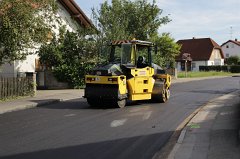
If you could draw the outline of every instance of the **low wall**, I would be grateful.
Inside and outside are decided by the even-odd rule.
[[[59,82],[54,76],[52,72],[49,70],[44,70],[46,71],[38,72],[37,73],[37,88],[40,89],[65,89],[70,88],[68,84],[68,83],[63,82]]]

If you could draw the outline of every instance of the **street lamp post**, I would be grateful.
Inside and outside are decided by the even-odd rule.
[[[185,79],[187,76],[187,60],[185,60]]]
[[[187,77],[187,70],[188,72],[187,67],[187,63],[188,61],[192,61],[192,58],[191,58],[189,53],[183,53],[182,58],[183,61],[184,59],[185,63],[185,77]]]

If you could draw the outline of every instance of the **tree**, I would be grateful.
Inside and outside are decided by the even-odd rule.
[[[69,83],[72,87],[79,87],[84,85],[84,76],[92,70],[92,68],[96,66],[97,60],[96,52],[97,52],[96,42],[93,38],[89,38],[86,36],[93,33],[88,30],[83,30],[78,33],[66,32],[63,37],[58,39],[54,37],[50,44],[46,44],[42,45],[38,53],[40,57],[40,61],[44,64],[51,68],[56,78],[60,81]]]
[[[174,68],[175,58],[180,52],[180,50],[181,46],[177,44],[174,40],[170,35],[169,33],[164,33],[160,36],[157,36],[151,40],[154,41],[158,48],[158,50],[157,54],[153,59],[154,62],[162,67],[166,67],[167,66],[171,68]]]
[[[112,3],[110,4],[106,1],[102,4],[99,10],[93,10],[94,19],[98,22],[99,36],[103,44],[111,40],[127,39],[131,39],[135,38],[141,40],[150,40],[154,42],[158,45],[159,51],[157,55],[153,60],[158,64],[165,67],[167,63],[172,67],[174,66],[175,56],[179,54],[180,46],[174,42],[174,39],[170,37],[170,33],[166,33],[161,35],[158,34],[158,30],[162,25],[166,24],[171,21],[166,15],[161,17],[162,11],[156,4],[156,0],[153,0],[152,4],[145,0],[129,1],[131,0],[112,0]]]
[[[55,0],[1,0],[0,3],[0,65],[6,62],[10,62],[16,60],[21,60],[25,59],[27,55],[31,53],[30,49],[34,48],[41,43],[46,42],[51,34],[51,28],[47,22],[51,20],[52,14],[57,10],[57,6]]]
[[[230,57],[226,59],[226,63],[229,65],[238,65],[238,64],[240,61],[240,60],[239,56],[230,56]]]
[[[158,28],[163,24],[167,24],[170,20],[167,16],[161,17],[159,16],[162,14],[162,10],[157,6],[155,1],[151,4],[145,0],[140,1],[120,0],[112,0],[112,3],[110,4],[106,1],[101,5],[100,10],[96,11],[93,8],[93,13],[95,20],[99,22],[98,27],[102,36],[106,40],[130,39],[134,38],[143,40],[147,40],[149,36],[152,37],[157,35]]]

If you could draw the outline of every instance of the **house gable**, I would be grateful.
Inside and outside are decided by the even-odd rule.
[[[240,41],[236,41],[238,40],[236,38],[234,42],[234,40],[229,40],[221,45],[223,51],[226,58],[230,57],[231,56],[240,56]]]
[[[232,43],[238,46],[240,46],[240,41],[237,41],[237,38],[234,42],[234,40],[229,40],[221,45],[221,47],[228,45]]]
[[[212,54],[214,50],[215,49],[219,50],[222,60],[224,57],[223,53],[220,46],[213,40],[210,38],[204,38],[198,39],[192,38],[194,39],[178,40],[180,41],[176,42],[182,46],[180,50],[180,54],[176,59],[177,61],[181,61],[182,59],[182,55],[185,53],[189,53],[193,61],[206,61],[210,59]]]
[[[221,51],[218,49],[213,49],[212,53],[209,60],[212,61],[216,60],[217,59],[222,59],[221,55]]]
[[[76,3],[74,0],[58,0],[59,3],[66,9],[73,19],[75,19],[79,25],[85,28],[91,27],[92,28],[96,29],[95,27],[91,21],[80,8]]]

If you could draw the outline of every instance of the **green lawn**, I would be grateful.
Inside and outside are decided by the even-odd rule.
[[[235,75],[235,74],[227,72],[217,72],[211,71],[209,72],[188,72],[187,74],[187,78],[202,77],[218,76],[230,76]],[[185,72],[178,72],[178,78],[185,78]]]

